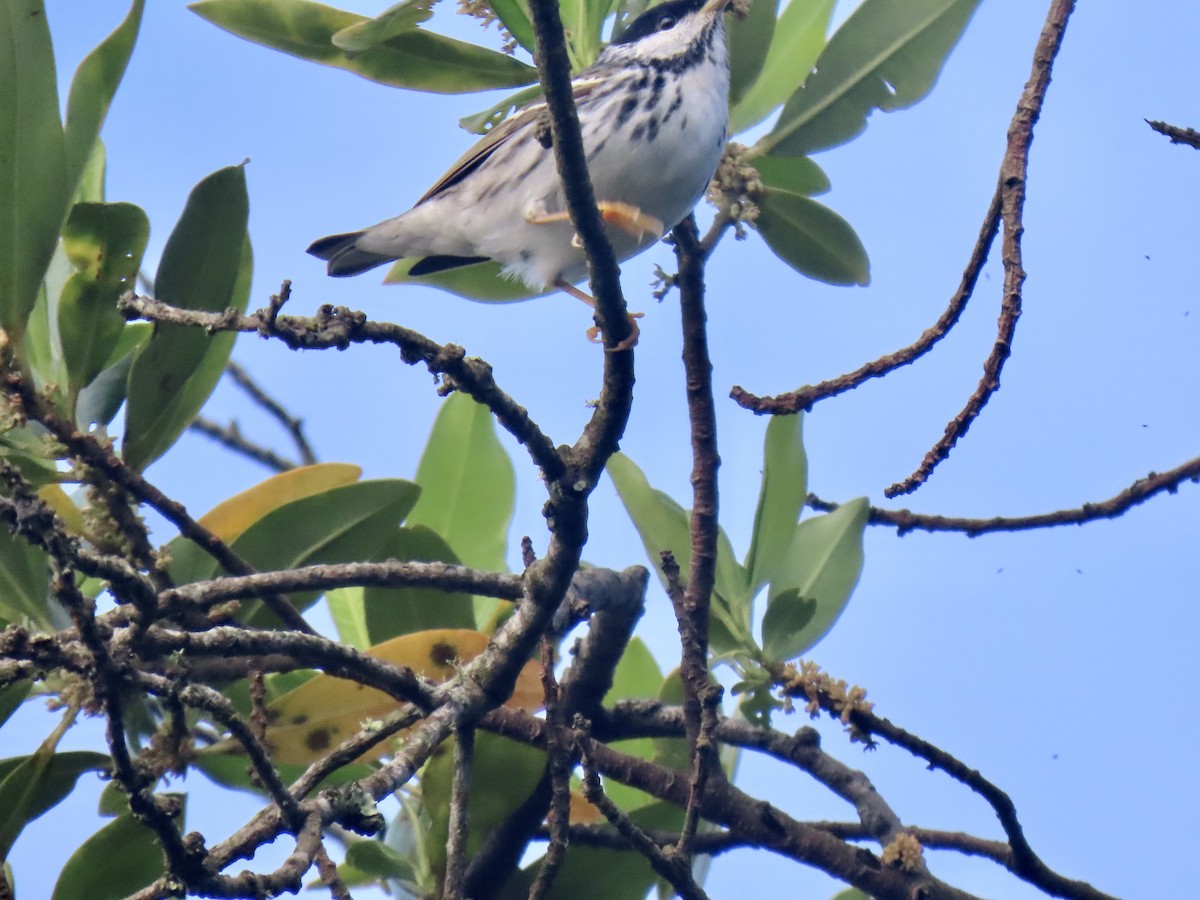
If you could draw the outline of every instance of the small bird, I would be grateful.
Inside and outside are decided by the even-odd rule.
[[[727,136],[729,75],[723,14],[730,0],[668,0],[637,17],[572,83],[588,166],[598,205],[618,261],[626,260],[654,243],[687,215],[705,191],[719,163]],[[541,292],[554,286],[592,305],[592,298],[573,285],[587,275],[585,256],[571,225],[554,157],[544,133],[544,102],[538,102],[506,120],[471,148],[408,212],[359,231],[321,238],[307,252],[327,261],[330,276],[352,276],[400,258],[419,258],[408,273],[418,277],[489,260],[503,263],[503,274]]]

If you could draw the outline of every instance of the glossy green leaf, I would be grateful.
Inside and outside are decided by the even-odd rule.
[[[246,757],[238,754],[201,752],[191,765],[220,787],[236,789],[261,796],[265,793],[260,785],[250,774]],[[319,783],[321,787],[328,787],[346,784],[371,774],[373,767],[363,764],[351,764],[337,769]],[[306,765],[275,762],[276,767],[284,783],[288,784],[300,778],[307,769]]]
[[[38,487],[62,480],[56,463],[53,443],[47,443],[44,430],[35,426],[16,427],[0,432],[0,456],[16,467],[22,476]]]
[[[754,158],[752,163],[759,173],[763,185],[769,192],[780,192],[797,196],[808,197],[826,193],[831,186],[828,177],[818,164],[809,157],[785,157],[763,156]]]
[[[760,76],[776,27],[779,0],[752,0],[747,17],[730,16],[726,23],[730,71],[729,103],[732,114],[736,114],[738,103]],[[730,128],[730,134],[736,133],[736,128]]]
[[[64,286],[75,271],[60,240],[48,267],[34,309],[27,322],[25,341],[26,358],[40,384],[65,386],[69,380],[58,331],[58,305]],[[106,162],[105,147],[98,138],[94,143],[80,179],[73,203],[99,203],[104,201]]]
[[[81,62],[74,76],[67,105],[65,139],[68,180],[73,189],[83,172],[96,141],[114,95],[123,76],[140,28],[144,4],[144,0],[134,0],[124,21]]]
[[[560,12],[565,32],[568,37],[568,50],[571,57],[573,71],[578,72],[590,65],[594,62],[602,46],[601,34],[603,25],[614,3],[614,0],[571,0],[560,4]]]
[[[527,797],[539,780],[546,765],[546,754],[541,750],[485,731],[476,731],[469,798],[469,825],[466,850],[469,857],[477,852],[486,836],[502,824]],[[428,838],[430,864],[440,876],[444,872],[455,741],[443,742],[434,752],[422,771],[421,786],[425,808],[432,820]]]
[[[458,120],[460,127],[469,132],[482,135],[511,115],[515,111],[524,107],[534,100],[540,98],[543,92],[540,83],[516,91],[488,109]]]
[[[572,845],[561,865],[546,896],[547,900],[643,900],[658,879],[643,855],[631,850],[616,850],[578,845]],[[643,830],[679,832],[684,812],[678,807],[660,800],[630,812],[630,819]],[[500,900],[522,900],[528,895],[542,863],[539,859],[510,879],[499,894]]]
[[[626,510],[635,526],[652,567],[666,588],[667,582],[662,570],[661,553],[670,550],[680,568],[680,579],[685,586],[690,575],[691,545],[688,513],[667,495],[652,488],[642,472],[628,457],[618,453],[611,457],[606,469]],[[727,538],[722,537],[718,544],[718,576],[725,572],[711,606],[710,642],[715,652],[722,652],[746,645],[749,624],[731,609],[729,598],[721,594],[722,588],[730,591],[735,603],[745,596],[745,573],[733,557]]]
[[[768,426],[764,442],[764,459],[761,485],[746,566],[750,575],[750,591],[752,595],[774,578],[785,559],[795,533],[796,526],[807,497],[807,461],[802,439],[803,416],[799,414],[793,416],[773,415]]]
[[[149,234],[149,220],[140,208],[128,203],[76,203],[63,229],[63,245],[75,271],[64,286],[58,305],[59,334],[68,371],[70,396],[74,397],[104,369],[125,327],[126,321],[116,308],[118,296],[134,286]]]
[[[26,322],[38,298],[43,276],[52,258],[67,205],[73,190],[68,174],[64,139],[59,114],[59,100],[54,59],[43,0],[3,0],[0,4],[0,81],[5,99],[0,104],[0,194],[4,208],[0,218],[0,327],[12,336],[22,336]]]
[[[863,562],[863,537],[869,510],[866,498],[860,498],[842,505],[831,513],[807,519],[798,525],[782,569],[772,582],[762,626],[764,652],[771,661],[786,661],[807,652],[828,632],[845,607],[860,576]]]
[[[850,888],[841,891],[832,898],[832,900],[872,900],[869,895],[855,888]]]
[[[793,269],[811,278],[834,285],[867,285],[870,281],[869,260],[866,251],[854,230],[843,218],[825,206],[811,199],[769,188],[759,202],[760,210],[755,226],[773,252]]]
[[[350,843],[346,851],[346,863],[361,873],[372,876],[376,879],[394,879],[413,881],[417,875],[411,863],[395,850],[378,840],[355,840]]]
[[[117,900],[136,893],[164,874],[166,866],[162,850],[157,841],[154,832],[131,813],[118,816],[90,837],[73,853],[60,874],[53,891],[52,900]]]
[[[536,79],[536,69],[505,54],[420,29],[403,31],[352,56],[333,44],[334,35],[368,20],[364,17],[306,0],[200,0],[188,8],[226,31],[296,57],[345,70],[375,82],[404,88],[441,93],[462,93],[527,84]]]
[[[790,0],[775,26],[761,71],[751,86],[732,104],[730,132],[735,134],[762,121],[791,96],[807,79],[826,42],[826,36],[834,4],[833,0]]]
[[[76,406],[76,423],[85,428],[93,424],[109,424],[125,401],[128,385],[128,376],[138,352],[150,339],[153,333],[153,325],[146,322],[132,322],[126,324],[101,372],[80,392]]]
[[[363,651],[372,644],[367,629],[365,607],[365,589],[361,587],[347,587],[327,591],[326,601],[338,635],[339,642]]]
[[[496,14],[504,28],[524,49],[532,53],[536,45],[535,35],[531,22],[528,8],[525,0],[491,0],[489,5]]]
[[[0,526],[0,618],[7,624],[31,625],[42,630],[52,630],[53,624],[48,607],[49,560],[45,553],[23,539],[12,534],[7,526]]]
[[[470,595],[459,593],[449,593],[431,588],[386,588],[370,587],[364,591],[364,622],[371,647],[399,635],[421,631],[450,628],[476,628],[475,606]],[[398,528],[377,553],[378,558],[411,561],[458,563],[459,559],[441,536],[425,526],[417,525]],[[421,506],[419,501],[408,520],[413,520]]]
[[[409,525],[426,525],[446,541],[466,566],[494,571],[507,571],[505,558],[515,499],[515,477],[512,462],[497,438],[493,417],[489,410],[465,394],[455,392],[445,401],[436,419],[419,464],[415,480],[421,487],[421,496],[408,519]]]
[[[16,711],[27,698],[33,686],[33,680],[26,679],[10,683],[0,688],[0,727],[4,724]]]
[[[233,543],[233,549],[257,571],[275,571],[311,564],[378,559],[381,548],[415,502],[420,488],[411,482],[395,479],[356,482],[295,501],[270,512],[250,527]],[[184,584],[216,576],[219,567],[193,543],[178,539],[170,543],[172,563],[170,571],[175,583]],[[244,601],[238,618],[243,624],[278,628],[278,621],[257,601]],[[308,592],[290,597],[302,610],[316,601],[319,594]]]
[[[419,284],[437,288],[456,295],[481,302],[515,302],[549,294],[556,290],[534,291],[522,282],[501,275],[502,264],[493,261],[484,262],[423,276],[409,276],[408,271],[420,260],[414,259],[404,259],[395,263],[384,278],[384,284]]]
[[[868,115],[877,108],[885,112],[909,107],[924,98],[932,88],[947,59],[981,0],[865,0],[836,32],[816,62],[816,71],[786,103],[773,131],[755,146],[756,152],[800,155],[835,146],[851,139],[866,129]]]
[[[397,35],[412,30],[432,17],[433,0],[403,0],[372,19],[367,19],[343,28],[332,36],[331,41],[338,48],[350,54],[360,53]]]
[[[44,746],[32,755],[7,760],[0,779],[0,808],[4,813],[0,818],[0,859],[6,859],[17,837],[26,825],[62,801],[74,788],[79,777],[86,771],[106,771],[112,762],[107,755],[86,751],[54,753],[52,747]]]
[[[231,307],[244,311],[249,295],[252,261],[246,229],[249,207],[243,166],[224,167],[201,181],[192,191],[182,215],[164,249],[155,281],[157,298],[171,305],[192,310],[221,311]],[[209,336],[203,329],[159,323],[153,337],[134,362],[130,373],[123,455],[128,464],[141,471],[170,447],[193,419],[219,379],[231,350],[235,334],[228,331]]]
[[[601,702],[607,707],[619,700],[639,698],[656,698],[663,683],[663,675],[647,646],[640,638],[634,637],[629,642],[613,674],[613,684]],[[613,782],[605,786],[609,797],[627,812],[655,801],[652,796],[629,786]],[[612,748],[645,760],[654,760],[658,751],[655,738],[636,738],[614,742]]]

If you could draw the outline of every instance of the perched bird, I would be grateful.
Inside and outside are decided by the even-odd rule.
[[[622,34],[601,51],[595,63],[573,79],[573,93],[595,196],[618,260],[624,260],[647,248],[686,216],[704,192],[719,163],[727,134],[729,77],[723,14],[730,0],[668,0],[637,17]],[[419,258],[409,273],[420,276],[489,260],[502,262],[504,274],[540,291],[555,286],[591,304],[592,298],[572,284],[586,277],[586,260],[570,222],[552,150],[545,145],[539,124],[546,106],[539,101],[506,120],[470,149],[408,212],[360,231],[321,238],[307,252],[327,261],[330,276],[351,276],[400,258]]]

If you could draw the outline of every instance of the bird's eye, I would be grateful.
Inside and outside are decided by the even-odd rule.
[[[664,15],[658,20],[657,27],[657,31],[664,31],[669,30],[675,26],[677,20],[674,16],[668,15]]]

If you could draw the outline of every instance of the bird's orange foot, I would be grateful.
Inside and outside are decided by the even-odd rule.
[[[645,316],[642,312],[627,313],[631,331],[630,335],[614,347],[606,348],[606,352],[617,352],[629,349],[636,345],[640,332],[636,320]],[[555,282],[555,286],[594,309],[595,305],[594,298],[579,288],[560,279]],[[586,332],[588,339],[594,343],[602,342],[599,326],[592,326]]]
[[[630,328],[630,334],[622,341],[615,346],[606,348],[606,352],[619,352],[630,349],[637,344],[640,334],[640,328],[637,323],[637,319],[644,317],[644,313],[640,312],[627,313],[627,318]],[[592,325],[586,332],[588,340],[594,343],[602,343],[599,326]]]

